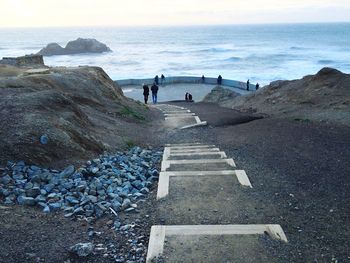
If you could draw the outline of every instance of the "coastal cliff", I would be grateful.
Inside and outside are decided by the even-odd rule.
[[[323,68],[317,74],[306,76],[299,80],[283,81],[275,81],[255,92],[244,96],[240,96],[232,98],[225,93],[222,93],[220,98],[215,99],[219,105],[241,111],[263,113],[277,117],[289,117],[302,120],[311,120],[333,122],[350,125],[350,75],[331,68]]]
[[[138,125],[148,116],[144,106],[124,97],[122,90],[116,85],[102,69],[97,67],[53,68],[32,69],[15,67],[7,65],[0,65],[0,122],[2,127],[0,131],[0,162],[4,163],[9,160],[23,160],[29,163],[34,163],[42,165],[52,165],[61,162],[86,159],[99,153],[117,148],[122,148],[126,146],[128,138],[137,132],[136,126],[141,130],[143,125]]]

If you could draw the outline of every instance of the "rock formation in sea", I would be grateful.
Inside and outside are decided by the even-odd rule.
[[[61,47],[59,44],[55,43],[51,43],[49,44],[37,53],[45,56],[62,55],[67,55],[85,53],[99,53],[108,52],[112,50],[105,44],[100,42],[95,39],[89,39],[79,38],[76,40],[68,42],[65,48]]]
[[[314,75],[309,75],[297,80],[285,81],[275,81],[257,91],[247,95],[230,98],[230,95],[222,94],[221,98],[216,99],[221,106],[227,107],[243,111],[263,113],[270,115],[285,117],[290,117],[294,119],[334,122],[350,125],[350,74],[346,74],[331,68],[324,68]]]

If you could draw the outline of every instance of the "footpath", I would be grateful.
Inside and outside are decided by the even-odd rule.
[[[165,145],[158,184],[157,199],[160,209],[160,215],[171,219],[172,225],[152,225],[150,236],[146,262],[275,262],[273,256],[268,254],[264,246],[267,238],[287,243],[287,238],[281,226],[272,222],[261,222],[257,224],[230,224],[224,223],[233,221],[238,210],[250,205],[235,201],[235,196],[241,187],[248,191],[254,187],[251,183],[247,174],[243,169],[238,169],[233,159],[227,157],[225,152],[213,145],[203,143],[185,142],[187,143]],[[154,106],[163,112],[167,127],[177,129],[193,128],[208,124],[186,108],[167,104],[160,104]]]

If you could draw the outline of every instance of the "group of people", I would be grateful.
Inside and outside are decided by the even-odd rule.
[[[159,88],[157,84],[156,85],[155,81],[151,87],[152,97],[153,104],[156,104],[157,102],[157,96]],[[144,103],[146,104],[148,103],[148,99],[150,90],[148,85],[147,84],[143,84],[143,89]]]
[[[157,74],[154,78],[154,81],[151,87],[152,96],[152,100],[153,104],[157,104],[157,96],[159,88],[159,77]],[[146,84],[142,84],[143,88],[144,103],[147,104],[150,91],[149,86]],[[192,102],[193,102],[192,94],[186,92],[185,97],[185,101]],[[219,75],[217,79],[217,85],[221,85],[223,79],[221,75]],[[163,85],[165,81],[165,76],[162,74],[160,78],[160,84]],[[247,91],[249,91],[250,85],[250,80],[248,79],[246,83],[246,87]],[[258,82],[257,84],[256,82],[255,89],[258,90],[260,86]],[[205,78],[203,74],[201,78],[201,79],[203,83],[205,82]]]
[[[221,75],[219,75],[217,79],[217,84],[220,85],[222,84],[222,79],[223,79]],[[247,92],[248,90],[249,92],[250,85],[250,81],[248,78],[246,85]],[[258,82],[257,84],[256,82],[255,89],[258,90],[260,86]],[[202,76],[202,80],[204,81],[204,76]]]
[[[246,88],[247,86],[247,91],[249,91],[250,83],[249,78],[247,81]],[[258,90],[260,86],[258,82],[257,84],[256,82],[255,89]]]
[[[185,101],[188,102],[193,102],[193,98],[192,94],[191,94],[187,92],[186,91],[185,97]]]
[[[161,85],[163,85],[165,81],[165,76],[162,74],[160,78],[161,81],[160,82]],[[154,79],[155,84],[158,85],[159,85],[159,77],[157,74]]]
[[[159,77],[157,74],[154,78],[154,81],[151,87],[152,96],[152,100],[153,104],[156,104],[157,102],[157,98],[159,87]],[[144,102],[146,104],[148,103],[148,99],[150,90],[148,85],[144,83],[141,85],[143,86],[143,90]],[[161,81],[160,84],[163,85],[165,78],[166,77],[162,74],[160,78]]]

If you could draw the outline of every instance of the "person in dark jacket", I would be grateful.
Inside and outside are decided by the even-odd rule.
[[[159,87],[157,86],[155,82],[154,82],[152,86],[151,85],[152,97],[153,103],[156,104],[157,102],[157,95]]]
[[[165,77],[162,73],[161,78],[161,85],[163,85],[165,80]]]
[[[220,85],[221,85],[222,81],[222,77],[220,74],[217,79],[217,84]]]
[[[250,82],[248,78],[246,85],[247,89],[247,91],[249,91]]]
[[[186,103],[189,99],[189,94],[190,93],[186,92],[185,97],[185,98]]]
[[[193,102],[193,99],[192,94],[189,93],[188,96],[188,100],[189,102]]]
[[[159,83],[159,78],[157,74],[154,79],[155,84],[158,85]]]
[[[256,89],[257,90],[258,90],[260,86],[259,83],[256,83],[256,87],[255,85]]]
[[[143,89],[144,103],[147,104],[149,95],[149,86],[147,84],[143,84]]]
[[[203,84],[205,81],[205,76],[203,74],[201,78],[202,82]]]

